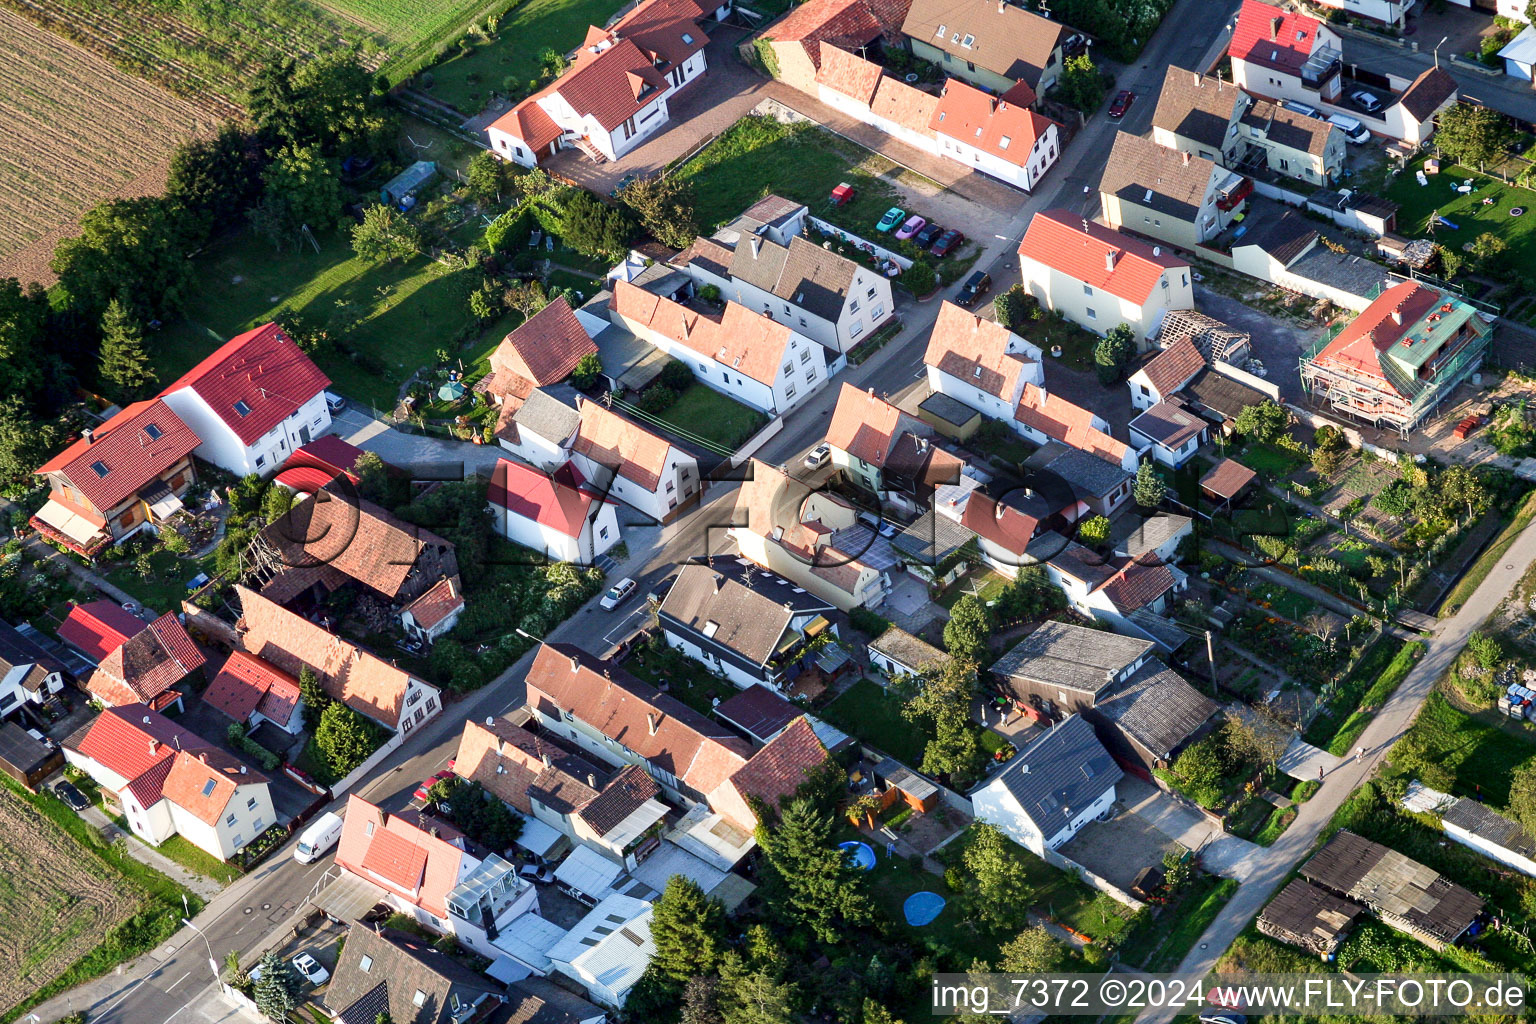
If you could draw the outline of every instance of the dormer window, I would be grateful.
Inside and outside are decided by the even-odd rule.
[[[980,379],[983,371],[982,367],[978,366],[974,370],[974,375],[973,373],[975,379]]]
[[[947,25],[939,25],[935,34],[935,38],[941,39],[945,36],[947,29]]]
[[[155,423],[150,423],[145,426],[144,431],[147,436],[152,440],[157,440],[163,435],[163,431]]]
[[[91,468],[99,478],[105,478],[110,471],[106,464],[100,461],[96,461],[91,464]]]
[[[962,46],[969,48],[973,48],[975,44],[975,36],[968,34],[962,39]]]
[[[238,415],[243,418],[249,415],[251,410],[247,403],[243,400],[239,400],[234,403],[233,408]]]

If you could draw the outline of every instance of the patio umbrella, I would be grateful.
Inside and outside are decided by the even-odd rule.
[[[466,391],[464,384],[459,380],[445,382],[437,391],[438,399],[445,401],[453,401],[462,398]]]

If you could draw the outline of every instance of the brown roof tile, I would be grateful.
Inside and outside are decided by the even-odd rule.
[[[1015,414],[1015,419],[1067,445],[1099,456],[1119,465],[1130,450],[1127,445],[1093,426],[1093,413],[1031,384],[1026,384]]]
[[[661,484],[671,446],[666,440],[596,402],[582,401],[580,409],[580,426],[572,443],[572,451],[587,457],[653,493]]]
[[[599,836],[605,836],[646,803],[660,795],[660,789],[643,768],[637,765],[627,765],[615,774],[595,797],[584,804],[577,813]]]
[[[1228,500],[1234,497],[1246,486],[1258,476],[1254,471],[1232,459],[1228,458],[1222,460],[1200,480],[1200,487]]]
[[[1164,129],[1208,147],[1214,152],[1222,151],[1227,141],[1229,128],[1240,101],[1246,99],[1246,93],[1216,76],[1208,76],[1171,65],[1165,75],[1152,121],[1154,127]]]
[[[87,684],[87,689],[109,706],[150,701],[203,665],[207,660],[174,615],[168,612],[106,655]]]
[[[1114,195],[1129,203],[1156,210],[1189,222],[1194,221],[1218,168],[1212,161],[1160,146],[1150,138],[1122,131],[1115,134],[1113,146],[1100,178],[1099,191]]]
[[[942,304],[931,332],[924,359],[926,364],[1007,402],[1016,394],[1021,374],[1034,361],[1022,353],[1008,353],[1007,348],[1013,336],[1004,326],[976,315],[946,300]]]
[[[1270,142],[1319,157],[1324,155],[1331,133],[1336,129],[1327,121],[1289,110],[1271,101],[1258,99],[1240,120],[1246,126],[1259,128]]]
[[[816,78],[818,85],[824,85],[843,95],[848,96],[865,105],[869,105],[882,74],[882,68],[847,51],[831,45],[823,45],[821,49],[821,66]]]
[[[1205,361],[1191,339],[1187,337],[1181,337],[1168,348],[1161,351],[1148,360],[1137,372],[1146,376],[1150,385],[1161,399],[1176,392],[1205,366]]]
[[[201,438],[161,400],[157,398],[129,405],[93,431],[91,441],[79,439],[36,470],[36,474],[61,473],[84,499],[102,514],[110,511],[175,465],[201,444]]]
[[[718,319],[624,281],[615,281],[610,305],[623,319],[635,322],[753,380],[770,385],[776,380],[792,333],[789,326],[728,300]]]
[[[906,35],[1012,80],[1022,80],[1036,88],[1064,32],[1060,22],[1044,18],[1019,6],[987,0],[914,0],[901,30]],[[973,37],[974,43],[969,48],[963,44],[966,37]]]
[[[744,798],[754,798],[775,809],[783,798],[791,796],[806,779],[809,772],[826,762],[829,755],[803,714],[759,750],[738,770],[731,776],[731,782]]]
[[[490,364],[495,373],[509,373],[531,380],[539,387],[565,380],[584,356],[597,353],[597,347],[580,323],[564,296],[555,299],[504,338],[491,355]]]
[[[179,751],[164,782],[162,791],[164,796],[208,825],[217,825],[236,790],[243,785],[266,784],[269,780],[264,776],[250,769],[235,757],[217,748],[196,751]]]
[[[1449,72],[1437,66],[1425,70],[1414,80],[1398,100],[1407,113],[1420,123],[1427,121],[1447,103],[1456,99],[1459,88],[1457,81]]]
[[[929,134],[929,127],[939,103],[938,97],[913,87],[895,78],[887,76],[880,79],[870,106],[873,113],[879,117],[925,136]]]

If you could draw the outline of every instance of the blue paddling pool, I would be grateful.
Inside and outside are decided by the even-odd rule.
[[[846,841],[839,844],[839,849],[843,850],[853,866],[863,871],[869,871],[875,866],[876,858],[873,849],[866,843],[855,841]]]
[[[908,897],[904,903],[903,912],[908,924],[917,927],[926,926],[937,918],[946,905],[946,900],[934,892],[928,891],[920,891]]]

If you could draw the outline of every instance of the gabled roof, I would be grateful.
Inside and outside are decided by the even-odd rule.
[[[1075,713],[1049,729],[1012,758],[1003,771],[987,784],[988,789],[1003,788],[1016,800],[1023,813],[1048,840],[1069,826],[1074,818],[1123,778],[1125,774],[1097,738],[1091,725]]]
[[[1247,96],[1240,89],[1216,76],[1207,76],[1175,66],[1169,66],[1165,75],[1152,121],[1152,125],[1209,147],[1214,151],[1221,151],[1225,145],[1234,113]]]
[[[1026,467],[1054,475],[1071,487],[1071,493],[1083,498],[1104,498],[1131,479],[1133,475],[1114,462],[1086,451],[1071,447],[1059,441],[1049,441],[1025,461]]]
[[[1331,133],[1337,130],[1329,121],[1290,110],[1269,100],[1257,100],[1241,118],[1243,125],[1261,130],[1269,142],[1315,156],[1324,156]]]
[[[799,235],[793,236],[786,247],[754,235],[742,239],[735,247],[729,266],[729,275],[754,285],[786,302],[824,320],[837,321],[841,316],[858,268],[854,262]]]
[[[903,34],[1012,80],[1022,80],[1036,88],[1064,32],[1061,23],[1044,18],[1019,6],[987,0],[914,0],[902,28]]]
[[[520,139],[536,154],[541,153],[562,134],[562,130],[540,105],[539,100],[547,96],[554,89],[552,85],[530,96],[492,123],[489,127]]]
[[[580,781],[592,780],[592,794],[607,779],[608,771],[595,766],[545,733],[535,734],[504,717],[487,719],[484,723],[466,720],[452,770],[462,778],[479,783],[484,789],[525,815],[532,813],[528,791],[537,782],[553,782],[557,777]],[[569,809],[579,808],[585,801],[574,801]]]
[[[503,458],[498,460],[488,490],[488,500],[495,506],[506,509],[508,513],[555,530],[570,538],[580,538],[589,527],[589,518],[595,515],[594,506],[601,506],[605,499],[586,484],[579,471],[568,462],[551,475],[523,464]]]
[[[745,377],[771,386],[777,378],[787,348],[794,332],[786,325],[729,300],[717,318],[655,294],[627,282],[615,280],[610,307],[626,320],[632,320]]]
[[[1001,676],[1010,676],[1091,693],[1098,693],[1119,673],[1149,653],[1155,646],[1152,642],[1057,621],[1047,621],[1026,636],[991,667],[990,671]]]
[[[1009,348],[1018,337],[1002,325],[974,314],[945,299],[942,304],[931,332],[924,358],[925,364],[1006,402],[1012,400],[1025,367],[1035,361],[1022,352],[1010,352]]]
[[[1231,39],[1228,52],[1232,57],[1293,74],[1298,73],[1311,54],[1318,40],[1321,23],[1316,19],[1303,14],[1288,11],[1257,0],[1244,0]]]
[[[871,42],[883,36],[895,36],[907,11],[908,3],[904,0],[810,0],[796,7],[764,33],[764,38],[777,42],[800,42],[813,64],[819,67],[823,61],[824,43],[833,43],[846,48],[854,48]]]
[[[1179,401],[1165,398],[1132,419],[1129,428],[1149,438],[1156,443],[1171,450],[1176,450],[1193,438],[1197,437],[1207,426],[1206,421],[1189,410]]]
[[[816,82],[867,106],[872,99],[883,73],[881,66],[832,45],[822,45],[820,69],[816,76]]]
[[[927,135],[939,98],[891,76],[880,78],[870,109],[876,116],[922,135]]]
[[[793,588],[777,584],[778,576],[765,571],[748,573],[724,573],[701,563],[685,565],[660,605],[659,614],[664,617],[663,629],[668,618],[745,658],[750,663],[761,666],[768,664],[795,615],[833,611],[831,606],[809,594],[793,594]]]
[[[541,646],[528,673],[529,705],[556,718],[565,711],[669,773],[699,793],[707,795],[745,763],[751,748],[722,725],[714,723],[689,707],[622,671],[596,661],[571,645],[547,643]]]
[[[296,449],[284,463],[276,478],[279,482],[310,493],[344,473],[354,484],[358,481],[354,471],[358,460],[365,452],[334,434],[327,434]]]
[[[355,924],[349,930],[334,973],[323,998],[330,1011],[347,1024],[373,1024],[380,1013],[387,1013],[394,1024],[444,1024],[455,1019],[451,1006],[454,995],[467,1007],[487,997],[494,998],[502,993],[502,985],[432,948],[425,940],[393,929]],[[525,1024],[564,1024],[560,1020],[543,1021],[529,1016]],[[414,1000],[417,992],[425,995],[419,1007]]]
[[[792,795],[807,778],[808,773],[826,762],[829,755],[807,718],[803,714],[760,749],[732,776],[731,781],[743,798],[759,800],[771,809],[777,809],[781,800]]]
[[[867,646],[869,650],[883,655],[902,665],[918,671],[947,664],[951,660],[949,655],[923,640],[892,624]]]
[[[1185,336],[1178,339],[1169,347],[1157,353],[1136,371],[1131,377],[1144,377],[1148,385],[1161,399],[1177,392],[1207,365],[1191,338]]]
[[[520,376],[541,387],[559,382],[567,378],[585,355],[598,353],[597,347],[580,322],[566,299],[561,295],[506,336],[490,356],[491,369],[498,374],[506,373]]]
[[[1477,320],[1471,306],[1458,297],[1412,281],[1404,281],[1384,291],[1313,358],[1314,364],[1382,380],[1401,392],[1402,367],[1422,363],[1427,355],[1447,343],[1447,333],[1465,322],[1476,328]]]
[[[185,730],[142,703],[108,708],[64,741],[64,746],[79,752],[128,782],[125,787],[145,809],[167,797],[205,821],[215,821],[238,785],[267,782],[266,778],[195,733]],[[202,793],[211,779],[215,784],[209,794]]]
[[[829,444],[868,464],[883,468],[891,455],[896,439],[905,432],[914,432],[925,436],[930,432],[926,426],[870,391],[864,391],[845,381],[841,387],[831,421],[827,429],[826,439]]]
[[[534,975],[509,985],[506,994],[510,1014],[503,1019],[497,1017],[491,1024],[579,1024],[605,1015],[602,1008],[546,979]]]
[[[1441,814],[1443,824],[1453,826],[1519,856],[1529,859],[1536,859],[1536,840],[1516,822],[1473,799],[1464,797],[1458,800]]]
[[[1176,580],[1169,566],[1159,561],[1152,564],[1144,564],[1133,559],[1098,589],[1107,597],[1119,611],[1126,614],[1149,605],[1174,588]]]
[[[1133,238],[1114,229],[1058,209],[1039,213],[1034,216],[1017,250],[1020,256],[1056,270],[1069,278],[1142,306],[1157,296],[1164,273],[1172,269],[1188,269],[1188,264],[1169,251]]]
[[[206,659],[174,614],[166,613],[112,651],[103,659],[87,684],[87,689],[107,706],[150,702],[205,663]]]
[[[572,450],[615,472],[619,476],[653,492],[660,487],[672,446],[670,442],[597,402],[583,400],[580,404],[580,424],[572,443]]]
[[[464,861],[470,856],[448,840],[434,836],[401,817],[388,814],[375,805],[354,794],[349,797],[344,815],[344,825],[336,856],[337,865],[359,876],[375,881],[438,917],[447,917],[446,896],[460,881]]]
[[[567,102],[578,115],[593,117],[605,130],[612,131],[671,88],[668,80],[633,40],[622,38],[593,54],[592,49],[603,44],[589,44],[577,49],[570,69],[548,88]]]
[[[1200,481],[1200,487],[1223,498],[1231,499],[1258,476],[1256,472],[1232,459],[1224,458],[1213,467]]]
[[[130,613],[114,601],[100,599],[72,606],[57,631],[60,638],[98,663],[132,637],[147,627],[148,623]]]
[[[80,438],[34,471],[38,474],[61,473],[76,491],[99,512],[107,513],[189,455],[203,441],[161,398],[131,404],[91,432],[91,439]]]
[[[607,836],[632,814],[660,795],[660,789],[641,766],[630,764],[620,769],[595,796],[580,807],[576,814],[600,836]]]
[[[1119,465],[1130,450],[1128,446],[1093,425],[1094,415],[1089,411],[1035,385],[1026,383],[1014,415],[1015,419],[1068,446],[1086,451]]]
[[[1121,131],[1115,134],[1113,145],[1100,179],[1099,190],[1141,207],[1149,208],[1186,222],[1194,222],[1218,169],[1214,161],[1160,146],[1150,138]]]
[[[51,673],[63,673],[65,669],[63,665],[36,642],[8,623],[0,621],[0,679],[17,669],[27,669],[22,679],[27,689],[36,689],[42,678]]]
[[[1133,559],[1153,551],[1171,539],[1184,533],[1190,528],[1193,520],[1189,517],[1176,515],[1155,515],[1144,520],[1123,540],[1117,543],[1117,551]]]
[[[1170,760],[1176,750],[1221,709],[1217,703],[1197,690],[1162,662],[1154,658],[1145,663],[1111,693],[1097,700],[1096,710],[1115,723],[1121,732],[1158,759]]]
[[[242,647],[295,678],[305,666],[314,670],[328,695],[393,730],[397,726],[405,694],[412,680],[410,674],[259,594],[236,585],[241,607]]]
[[[695,0],[646,0],[637,5],[610,27],[609,31],[612,35],[632,40],[642,51],[672,66],[682,64],[691,56],[704,48],[709,39],[698,23],[715,9]]]
[[[1374,913],[1406,924],[1443,943],[1455,941],[1481,913],[1485,901],[1439,873],[1397,851],[1343,829],[1298,870],[1302,877],[1363,904]]]
[[[961,525],[983,539],[1021,557],[1027,552],[1031,540],[1039,529],[1040,521],[1036,517],[997,501],[978,490],[971,495],[962,514]]]
[[[946,81],[928,127],[934,132],[954,139],[1006,162],[1022,167],[1028,164],[1037,140],[1044,136],[1054,122],[1034,111],[1028,104],[1011,100],[1008,96],[995,97],[955,78]],[[1028,82],[1015,87],[1028,90]]]
[[[246,723],[255,711],[286,728],[302,697],[297,679],[243,650],[235,649],[203,693],[203,701],[239,723]]]
[[[292,414],[332,382],[277,324],[269,323],[231,339],[161,392],[166,395],[190,387],[243,443],[250,446]]]
[[[714,707],[714,716],[736,725],[753,736],[763,740],[776,735],[804,714],[797,706],[762,684],[754,683],[722,701]]]
[[[1444,106],[1456,99],[1459,89],[1456,79],[1443,68],[1436,66],[1427,69],[1418,75],[1398,100],[1404,109],[1416,121],[1422,123],[1427,121]],[[1530,33],[1529,26],[1522,34]]]
[[[226,808],[238,789],[247,785],[266,784],[269,780],[244,764],[232,755],[215,746],[194,752],[182,750],[177,753],[163,783],[162,792],[165,798],[210,826],[216,826],[224,814]]]
[[[442,578],[404,608],[401,613],[409,612],[417,624],[425,629],[430,629],[466,605],[457,575]]]

